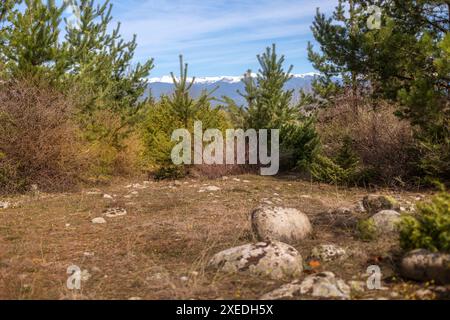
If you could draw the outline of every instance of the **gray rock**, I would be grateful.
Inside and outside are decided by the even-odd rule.
[[[377,213],[370,218],[369,217],[369,222],[375,227],[378,234],[392,234],[397,230],[397,226],[400,221],[400,215],[397,211],[389,210],[384,210]]]
[[[294,297],[309,296],[317,298],[340,299],[350,299],[350,288],[342,279],[336,278],[334,274],[330,272],[323,272],[306,277],[301,283],[298,280],[283,286],[261,297],[261,300],[276,300],[294,298]]]
[[[252,229],[259,241],[273,240],[280,241],[291,244],[296,243],[304,239],[312,233],[312,227],[310,221],[306,215],[296,209],[291,208],[287,208],[267,206],[263,206],[254,210],[251,215]]]
[[[380,211],[385,210],[399,210],[400,207],[397,201],[393,198],[389,196],[377,195],[369,195],[365,197],[364,196],[363,203],[364,209],[370,214],[374,214]]]
[[[262,242],[254,244],[249,244],[225,250],[214,255],[208,264],[208,267],[225,273],[247,273],[258,276],[268,277],[272,279],[281,279],[299,276],[303,270],[303,259],[296,249],[284,243],[274,241],[272,242]]]
[[[401,261],[400,271],[403,277],[419,281],[434,281],[439,284],[446,284],[450,283],[450,254],[438,253],[432,253],[427,250],[419,249],[420,250],[415,250],[407,254]]]
[[[345,249],[342,248],[338,246],[331,244],[327,244],[325,245],[320,245],[313,248],[311,252],[311,257],[319,259],[322,261],[327,262],[332,261],[337,259],[341,259],[345,257],[346,253]]]

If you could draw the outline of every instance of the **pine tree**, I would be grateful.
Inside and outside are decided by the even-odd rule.
[[[245,92],[240,94],[247,100],[247,127],[255,129],[279,128],[285,123],[295,117],[295,110],[292,105],[293,90],[285,90],[284,87],[292,77],[291,73],[293,66],[290,66],[286,72],[283,66],[285,60],[284,56],[278,57],[275,44],[273,44],[271,49],[269,46],[264,54],[257,56],[260,67],[255,79],[252,75],[251,70],[247,72],[244,78]]]
[[[152,104],[148,104],[147,116],[143,126],[143,132],[146,148],[145,157],[149,166],[153,165],[159,167],[161,174],[166,175],[168,179],[171,173],[179,175],[180,171],[174,168],[171,159],[171,150],[175,144],[171,139],[172,132],[177,129],[184,128],[192,132],[195,121],[201,121],[203,125],[203,129],[212,128],[216,128],[223,131],[229,127],[224,113],[218,108],[211,108],[212,92],[204,91],[196,98],[192,97],[190,90],[196,81],[195,77],[189,80],[188,73],[188,65],[183,62],[183,58],[180,54],[180,74],[178,77],[171,73],[174,86],[174,90],[172,94],[162,96],[159,102]]]
[[[286,71],[284,67],[285,57],[277,55],[275,43],[271,48],[267,48],[263,54],[257,56],[260,67],[255,77],[249,69],[245,74],[243,80],[245,92],[238,92],[246,99],[246,105],[238,108],[236,104],[228,99],[228,111],[235,115],[241,115],[246,128],[259,129],[280,129],[281,159],[281,168],[288,169],[295,167],[303,169],[307,168],[317,154],[320,143],[317,131],[315,129],[315,118],[303,115],[301,105],[297,105],[292,101],[294,90],[286,90],[285,86],[292,77],[291,72],[294,66],[290,66]]]
[[[80,104],[80,114],[83,125],[91,134],[91,139],[109,139],[114,145],[119,145],[122,138],[126,136],[139,118],[139,113],[147,101],[143,98],[147,85],[146,79],[153,67],[153,59],[132,66],[132,61],[137,44],[135,35],[131,41],[124,41],[120,34],[120,23],[109,32],[109,27],[112,20],[111,12],[112,6],[108,0],[96,6],[94,0],[72,1],[77,8],[80,16],[79,26],[75,27],[66,22],[65,48],[69,55],[68,63],[71,75],[68,85],[77,87],[85,94]],[[110,112],[119,119],[118,123],[111,127],[99,125],[95,114],[104,111]]]
[[[7,19],[8,26],[1,31],[4,44],[2,45],[1,54],[5,60],[5,65],[6,73],[13,77],[28,75],[52,80],[57,79],[63,75],[65,71],[61,63],[64,54],[61,45],[58,41],[60,32],[61,15],[65,6],[57,6],[54,0],[50,0],[45,4],[40,0],[24,0],[25,8],[22,12],[18,10],[14,10],[16,5],[21,1],[7,1],[0,7],[3,20]]]

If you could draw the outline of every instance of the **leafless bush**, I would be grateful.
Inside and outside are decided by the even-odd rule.
[[[80,150],[79,135],[75,126],[72,122],[72,108],[71,101],[54,89],[41,84],[36,85],[30,81],[13,81],[0,84],[0,193],[24,191],[35,183],[43,191],[66,190],[71,188],[77,183],[79,174],[83,169]]]
[[[399,119],[395,114],[396,106],[385,102],[359,101],[356,105],[344,96],[337,101],[334,107],[319,111],[318,120],[318,129],[321,135],[325,153],[330,156],[336,155],[345,137],[350,137],[353,149],[360,158],[364,167],[372,169],[376,175],[375,179],[385,183],[391,184],[395,181],[400,181],[409,175],[411,168],[410,164],[413,159],[411,152],[414,145],[412,129],[408,121]]]

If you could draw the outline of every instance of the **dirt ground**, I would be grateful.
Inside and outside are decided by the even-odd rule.
[[[241,176],[214,180],[187,180],[160,182],[116,180],[111,186],[69,194],[33,194],[0,199],[14,204],[11,208],[0,210],[0,299],[255,299],[285,283],[243,275],[222,275],[206,269],[207,260],[214,254],[224,249],[254,241],[249,220],[250,211],[264,201],[299,209],[307,214],[312,222],[314,230],[313,236],[295,246],[302,255],[307,266],[306,274],[321,271],[330,271],[347,281],[354,280],[365,281],[365,271],[369,265],[381,265],[384,290],[368,290],[352,293],[353,299],[434,299],[434,295],[418,295],[417,291],[433,285],[405,281],[396,275],[395,264],[399,251],[397,239],[381,239],[367,243],[359,239],[349,217],[342,217],[342,221],[330,221],[327,211],[341,206],[352,207],[369,192],[364,189],[344,189],[302,181],[293,176],[274,178],[254,176]],[[346,248],[350,256],[342,262],[323,263],[309,268],[307,259],[313,246],[330,243]],[[89,273],[89,279],[82,281],[80,290],[69,290],[66,285],[67,267],[75,265]],[[425,192],[396,192],[389,189],[377,192],[391,195],[401,200],[414,202],[418,195],[430,196]],[[105,217],[104,210],[116,207],[127,209],[126,216]],[[207,186],[218,186],[220,190],[212,192],[199,192]],[[90,221],[97,217],[104,217],[106,224],[95,224]]]

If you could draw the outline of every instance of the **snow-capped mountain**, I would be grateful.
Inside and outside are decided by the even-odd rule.
[[[238,94],[238,90],[242,92],[244,91],[244,86],[242,82],[242,76],[219,76],[215,77],[196,77],[194,84],[191,89],[191,93],[194,97],[199,95],[204,90],[211,91],[215,90],[212,95],[214,98],[219,99],[223,96],[227,96],[233,99],[239,104],[244,104],[244,99]],[[173,92],[173,81],[171,76],[164,76],[159,78],[152,78],[148,79],[148,84],[151,95],[157,99],[163,94],[169,94]],[[293,77],[286,85],[285,90],[295,89],[295,98],[298,97],[298,93],[300,89],[310,90],[312,81],[317,75],[316,73],[295,74]],[[212,104],[216,105],[221,102],[215,100]],[[188,80],[192,81],[192,78]]]

